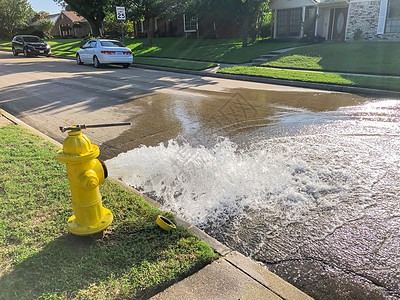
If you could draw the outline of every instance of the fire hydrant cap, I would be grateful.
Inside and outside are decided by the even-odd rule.
[[[79,130],[73,131],[68,132],[68,137],[64,140],[63,145],[63,149],[57,152],[59,161],[64,163],[68,162],[81,161],[81,159],[93,159],[99,155],[99,149],[97,145],[92,144],[88,138]]]
[[[71,131],[68,133],[68,137],[64,140],[63,145],[63,152],[66,154],[76,154],[83,155],[87,153],[92,151],[92,145],[89,139],[80,131]]]

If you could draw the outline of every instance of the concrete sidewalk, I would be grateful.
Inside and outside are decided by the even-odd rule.
[[[268,270],[242,254],[229,248],[185,220],[176,217],[176,223],[184,227],[190,232],[209,244],[221,257],[216,261],[205,267],[196,273],[175,284],[150,299],[163,299],[167,300],[174,299],[190,300],[219,299],[284,299],[292,300],[313,299]],[[27,128],[43,137],[59,147],[63,147],[60,143],[43,134],[12,115],[3,110],[0,110],[0,125],[18,124]],[[158,202],[140,193],[140,192],[117,179],[110,178],[119,184],[124,188],[140,196],[152,205],[166,211]]]
[[[184,300],[207,299],[213,299],[217,300],[222,299],[252,299],[313,299],[279,277],[236,251],[231,251],[230,253],[202,269],[193,275],[179,282],[162,292],[151,298],[155,300],[180,299]]]

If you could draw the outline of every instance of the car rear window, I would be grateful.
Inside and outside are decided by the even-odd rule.
[[[100,41],[101,45],[104,47],[127,47],[124,44],[118,41]]]
[[[28,42],[41,42],[41,39],[39,37],[29,36],[29,37],[27,36],[22,38],[25,40],[23,41]]]

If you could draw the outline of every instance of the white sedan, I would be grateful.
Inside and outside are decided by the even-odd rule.
[[[89,41],[77,51],[76,58],[77,64],[81,65],[85,63],[89,64],[93,64],[95,68],[99,68],[104,64],[121,64],[124,68],[128,68],[133,62],[133,58],[132,51],[119,41],[115,40],[98,39],[89,40]]]

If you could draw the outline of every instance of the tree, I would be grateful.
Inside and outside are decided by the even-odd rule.
[[[42,18],[38,20],[35,26],[37,30],[43,32],[45,37],[50,35],[50,32],[54,25],[52,21],[48,19]]]
[[[27,0],[0,0],[0,31],[4,32],[9,36],[13,36],[15,33],[18,27],[26,26],[28,20],[34,16],[34,12],[31,6]]]
[[[262,24],[262,18],[267,15],[264,13],[268,10],[268,6],[269,0],[233,0],[240,2],[238,6],[239,10],[239,17],[243,25],[242,28],[242,47],[247,47],[248,43],[248,39],[250,35],[253,43],[256,39],[257,35],[257,27]]]
[[[36,14],[41,15],[50,15],[50,13],[46,11],[42,10],[37,12],[36,13]]]
[[[142,21],[146,20],[149,22],[148,35],[148,42],[149,46],[152,46],[152,40],[155,22],[155,18],[170,17],[176,14],[184,7],[185,1],[183,0],[123,0],[125,1],[120,1],[122,6],[126,7],[127,16],[131,19],[142,20]]]
[[[114,37],[121,36],[121,26],[120,21],[117,20],[115,12],[111,13],[110,11],[106,16],[104,22],[104,30],[106,34],[110,34]],[[134,32],[134,25],[133,21],[128,20],[124,20],[126,21],[123,21],[123,25],[124,33],[128,35],[128,36],[132,36]]]
[[[53,0],[57,3],[61,5],[66,2],[67,6],[67,9],[70,9],[76,12],[80,15],[86,18],[91,27],[94,36],[100,36],[100,30],[102,26],[103,21],[106,15],[106,11],[111,8],[114,1],[112,0]]]
[[[257,29],[262,22],[264,17],[266,16],[266,11],[268,7],[269,0],[217,0],[219,1],[211,0],[192,0],[188,2],[187,11],[197,14],[198,17],[211,17],[216,20],[228,16],[231,20],[235,20],[239,24],[241,24],[242,30],[242,47],[246,47],[248,43],[248,37],[251,36],[252,40],[255,41],[257,34]]]

